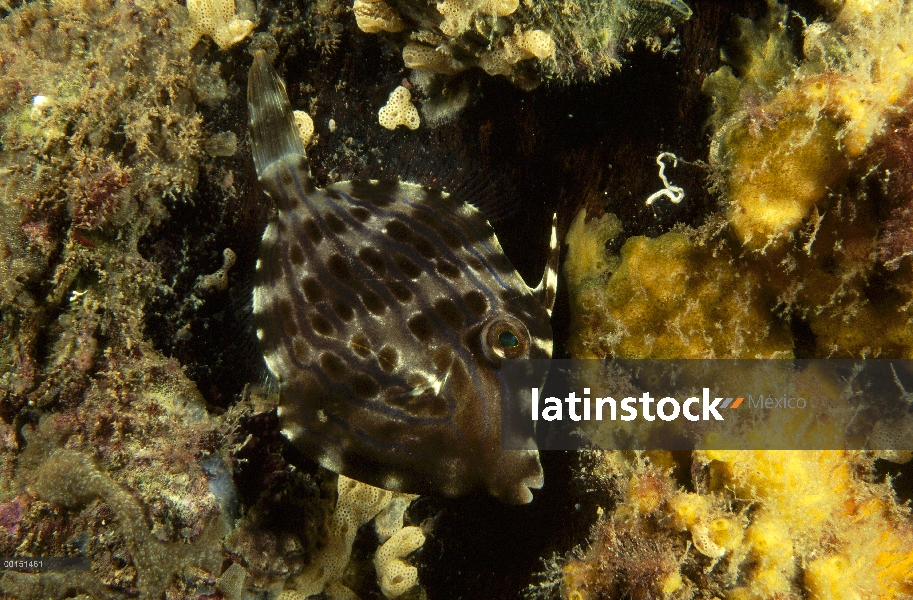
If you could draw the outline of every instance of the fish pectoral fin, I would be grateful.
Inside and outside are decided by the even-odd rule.
[[[451,407],[451,403],[445,397],[446,393],[443,388],[447,385],[450,374],[450,370],[439,376],[434,376],[409,388],[401,388],[385,400],[389,404],[402,410],[405,414],[413,417],[430,418],[437,418],[446,417]]]
[[[535,296],[550,316],[555,303],[560,252],[557,235],[557,212],[553,216],[550,239],[548,256],[542,279],[536,288],[532,290]]]
[[[443,373],[437,374],[425,372],[421,372],[413,374],[414,380],[420,378],[421,382],[413,385],[412,388],[392,398],[392,403],[403,405],[408,404],[423,396],[430,396],[439,397],[442,390],[449,380],[452,371],[453,361],[451,363]]]
[[[400,395],[398,399],[405,401],[430,393],[434,395],[440,395],[441,390],[447,382],[450,376],[451,371],[449,368],[446,372],[439,376],[435,377],[429,377],[427,381],[415,387],[410,391]]]

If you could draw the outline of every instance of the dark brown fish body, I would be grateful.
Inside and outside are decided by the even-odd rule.
[[[549,317],[555,294],[557,251],[554,230],[552,256],[540,286],[530,290],[505,256],[490,225],[474,206],[437,191],[409,183],[347,182],[316,188],[280,80],[264,58],[258,55],[251,70],[248,94],[253,152],[260,182],[279,210],[264,232],[254,286],[254,319],[267,366],[279,382],[282,431],[306,453],[330,469],[373,485],[407,492],[458,495],[481,487],[507,502],[529,502],[532,488],[542,487],[542,471],[532,436],[523,440],[525,452],[501,449],[501,410],[504,386],[497,370],[503,358],[550,358],[552,339]]]

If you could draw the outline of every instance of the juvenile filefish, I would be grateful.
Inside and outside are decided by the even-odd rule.
[[[553,220],[550,256],[539,286],[530,290],[505,256],[490,224],[471,204],[439,191],[414,184],[354,180],[317,188],[296,129],[283,83],[262,53],[257,55],[249,73],[248,92],[252,154],[260,184],[278,210],[264,231],[256,268],[253,295],[254,325],[268,369],[278,381],[283,434],[324,467],[369,484],[397,491],[455,496],[480,488],[509,503],[528,503],[544,479],[532,431],[520,442],[525,450],[503,450],[501,442],[503,384],[498,371],[502,360],[518,358],[547,359],[552,353],[552,333],[549,321],[557,281],[558,245]]]

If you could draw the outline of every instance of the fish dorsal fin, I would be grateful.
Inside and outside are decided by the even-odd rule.
[[[558,276],[559,258],[560,250],[557,235],[557,212],[553,216],[550,238],[548,255],[543,275],[541,280],[537,287],[532,291],[546,310],[550,316],[555,302]]]
[[[296,126],[288,97],[283,82],[262,51],[257,51],[254,56],[254,61],[249,71],[248,88],[248,104],[252,155],[258,177],[262,177],[270,166],[286,156],[295,156],[306,157],[305,149]],[[298,162],[306,166],[308,178],[310,172],[305,160]]]

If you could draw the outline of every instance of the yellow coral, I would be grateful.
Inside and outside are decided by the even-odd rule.
[[[686,357],[790,355],[792,335],[783,329],[773,310],[785,307],[810,327],[819,354],[912,356],[913,336],[909,315],[913,290],[908,272],[876,295],[869,289],[878,264],[879,215],[860,204],[861,195],[842,192],[848,176],[861,174],[856,163],[901,112],[909,116],[913,74],[913,2],[883,0],[831,0],[833,20],[807,26],[804,59],[794,57],[784,23],[786,8],[770,2],[776,23],[765,33],[750,25],[743,33],[748,59],[739,69],[741,79],[724,70],[709,78],[718,110],[711,124],[716,130],[711,162],[731,204],[725,219],[713,220],[698,231],[683,229],[651,239],[630,238],[615,259],[599,243],[618,235],[617,230],[578,214],[568,233],[567,277],[573,306],[571,352],[574,357]],[[913,521],[888,484],[871,482],[873,453],[841,451],[787,451],[707,450],[691,453],[694,489],[643,487],[649,470],[641,464],[625,466],[622,452],[601,454],[600,477],[622,480],[607,487],[618,490],[618,506],[610,517],[617,538],[638,528],[649,528],[655,540],[688,540],[699,555],[700,568],[680,570],[685,590],[692,581],[713,580],[717,597],[738,600],[806,597],[812,599],[899,599],[913,596]],[[564,589],[585,595],[621,560],[609,537],[597,531],[585,556],[564,566]],[[822,440],[818,447],[837,448],[856,415],[833,408],[813,417],[797,417],[774,428],[784,439]],[[841,397],[843,383],[809,368],[791,384],[790,394],[799,397]],[[631,589],[602,586],[599,591],[608,597],[637,596]],[[732,343],[731,330],[773,332]],[[908,452],[890,452],[876,456],[907,460]],[[748,430],[740,442],[763,447]]]
[[[711,158],[726,185],[732,204],[731,219],[739,239],[751,249],[762,249],[783,241],[812,214],[812,209],[848,175],[848,160],[863,156],[876,138],[908,102],[913,85],[913,45],[908,43],[913,26],[913,5],[907,2],[863,2],[856,0],[842,3],[834,24],[816,23],[807,28],[804,46],[805,61],[797,69],[791,64],[785,27],[778,27],[777,19],[785,19],[785,10],[774,3],[773,17],[766,30],[745,26],[744,37],[750,40],[742,78],[737,81],[726,67],[707,78],[707,89],[715,96],[717,133]],[[743,106],[741,98],[765,98],[755,106]]]
[[[562,588],[567,598],[642,596],[637,578],[615,579],[620,574],[632,575],[631,566],[653,568],[653,597],[667,597],[679,590],[691,591],[696,580],[715,582],[717,597],[733,600],[756,600],[803,596],[818,600],[873,598],[899,600],[913,594],[913,524],[909,510],[898,506],[888,487],[867,482],[861,474],[868,457],[861,452],[777,451],[706,451],[693,453],[692,472],[706,471],[709,477],[697,480],[697,492],[685,492],[666,474],[664,485],[648,487],[660,492],[659,510],[647,515],[631,509],[642,500],[640,493],[622,495],[614,514],[602,518],[586,551],[567,560],[560,571]],[[644,453],[599,452],[589,474],[597,481],[619,478],[637,490],[658,474]],[[646,531],[656,545],[683,544],[681,536],[687,536],[704,559],[691,568],[655,563],[641,537]],[[751,509],[737,511],[738,504]]]
[[[423,545],[426,537],[419,527],[410,526],[401,529],[382,544],[376,553],[374,561],[378,576],[378,582],[384,595],[388,598],[397,598],[418,583],[418,571],[416,567],[406,563],[403,559]]]
[[[314,125],[313,120],[307,112],[301,111],[293,111],[294,120],[303,144],[306,146],[310,143],[314,133]]]
[[[679,494],[669,501],[668,509],[672,526],[681,530],[689,529],[705,518],[709,512],[709,502],[707,498],[695,493]]]
[[[609,273],[617,267],[618,257],[610,255],[605,248],[605,244],[618,236],[621,232],[621,221],[613,214],[609,213],[598,219],[594,219],[588,223],[585,209],[578,212],[570,226],[566,238],[568,245],[563,267],[565,278],[570,289],[574,290],[588,278]]]
[[[478,6],[481,13],[503,17],[513,14],[519,6],[519,0],[485,0]]]
[[[845,120],[844,147],[849,156],[861,156],[877,135],[883,132],[888,122],[904,105],[908,104],[913,83],[913,47],[908,43],[913,25],[913,6],[908,2],[899,2],[850,0],[845,2],[831,27],[819,26],[806,38],[806,53],[819,56],[837,72],[838,76],[826,77],[827,85],[817,86],[808,92],[811,98],[826,103],[830,109]],[[838,62],[834,60],[832,49],[845,54]],[[843,44],[834,44],[839,35]]]
[[[403,86],[399,86],[390,94],[387,104],[380,109],[378,115],[380,125],[387,129],[392,130],[401,125],[405,126],[413,130],[417,129],[420,124],[420,118],[417,110],[411,102],[411,94],[409,90]]]
[[[731,199],[730,221],[741,241],[752,248],[762,248],[770,244],[782,241],[807,218],[816,204],[826,197],[830,186],[839,181],[847,171],[847,164],[839,152],[836,141],[837,128],[825,120],[810,118],[802,113],[781,119],[773,129],[763,129],[753,136],[746,127],[727,138],[727,145],[733,148],[726,175]]]
[[[521,33],[518,42],[519,48],[525,53],[540,60],[544,60],[553,56],[555,52],[555,43],[551,36],[547,32],[540,30],[534,30]]]
[[[241,41],[249,35],[256,25],[252,21],[240,18],[236,13],[235,0],[187,0],[187,6],[190,16],[190,47],[195,45],[203,35],[211,37],[220,48],[224,50]]]
[[[450,53],[416,43],[407,43],[404,48],[402,54],[405,66],[408,68],[435,73],[446,74],[455,74],[468,68]]]
[[[471,19],[475,11],[475,7],[470,0],[443,0],[437,4],[437,9],[443,17],[443,19],[439,26],[440,30],[447,36],[454,37],[458,36],[465,32],[469,27]]]
[[[894,598],[913,592],[913,531],[907,515],[898,514],[889,495],[859,478],[858,464],[865,459],[864,454],[841,451],[789,452],[753,451],[709,451],[696,453],[698,460],[709,461],[712,468],[727,473],[718,486],[729,488],[739,497],[752,501],[756,507],[752,523],[746,531],[742,547],[757,562],[747,575],[755,597],[796,592],[791,581],[803,557],[815,557],[803,568],[803,585],[812,598]]]
[[[396,32],[402,31],[405,27],[405,23],[395,11],[382,0],[355,0],[352,9],[355,16],[356,23],[360,30],[367,33]]]
[[[710,124],[715,130],[710,156],[716,178],[728,201],[726,237],[732,236],[750,254],[735,258],[741,249],[728,250],[732,265],[759,284],[754,293],[777,297],[773,305],[779,313],[802,319],[813,335],[815,351],[821,357],[913,357],[913,283],[907,273],[890,273],[876,284],[881,288],[876,294],[869,286],[881,260],[878,246],[884,227],[883,216],[865,206],[870,196],[849,191],[859,188],[860,164],[877,165],[881,158],[867,155],[880,134],[909,107],[913,81],[913,47],[906,41],[913,28],[913,4],[906,2],[869,2],[855,0],[832,3],[837,17],[831,22],[817,22],[806,27],[802,61],[793,54],[792,41],[783,25],[789,14],[785,7],[772,0],[769,22],[742,21],[740,78],[725,66],[707,78],[705,88],[713,96],[715,111]],[[610,333],[598,346],[609,350],[631,320],[620,318],[622,324],[599,328]],[[776,328],[777,318],[767,314],[767,324]]]
[[[601,232],[614,230],[604,220],[585,225],[576,219],[566,239],[569,249],[565,267],[572,289],[572,327],[570,349],[572,356],[580,359],[610,355],[617,358],[696,358],[736,356],[788,356],[792,350],[791,339],[781,325],[771,319],[765,296],[759,292],[760,281],[751,270],[738,270],[723,250],[714,254],[707,247],[696,242],[697,232],[665,234],[655,239],[632,237],[623,245],[617,268],[612,272],[603,269],[615,263],[604,256],[597,241]]]
[[[722,517],[714,520],[709,524],[709,534],[713,542],[723,548],[729,550],[734,549],[740,545],[744,537],[744,532],[740,524],[733,518]]]
[[[406,533],[396,533],[403,530],[403,513],[408,505],[416,496],[398,493],[374,487],[340,475],[337,484],[338,496],[336,508],[327,526],[328,538],[322,551],[305,570],[293,577],[287,585],[290,597],[309,597],[325,590],[332,590],[331,597],[345,596],[352,593],[340,581],[348,563],[357,531],[363,525],[376,518],[377,529],[382,541],[399,536],[389,547],[385,544],[377,551],[380,558],[375,561],[378,567],[378,577],[387,590],[395,594],[387,597],[396,597],[417,582],[414,578],[410,579],[411,568],[400,559],[424,543],[424,536],[419,537],[410,527]]]
[[[666,576],[659,581],[658,590],[663,598],[667,598],[676,592],[678,592],[684,586],[684,582],[681,573],[677,571],[664,575]]]
[[[456,37],[467,31],[477,14],[504,17],[514,13],[519,6],[519,0],[441,0],[436,6],[443,19],[439,26],[440,30],[447,36]]]
[[[555,45],[549,33],[539,30],[519,31],[512,36],[500,39],[500,43],[490,50],[481,54],[478,59],[478,65],[490,75],[503,75],[511,77],[515,65],[522,61],[534,58],[541,60],[547,59],[554,55]]]

